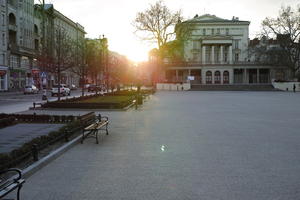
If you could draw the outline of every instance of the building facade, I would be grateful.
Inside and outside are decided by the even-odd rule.
[[[1,23],[0,30],[1,41],[0,44],[0,91],[4,91],[8,90],[8,79],[9,75],[7,57],[7,32],[8,28],[7,23],[7,9],[8,9],[6,0],[1,0],[0,3],[0,25]]]
[[[8,26],[8,37],[7,54],[9,70],[9,90],[18,90],[23,89],[26,85],[30,85],[34,84],[32,77],[32,69],[34,61],[36,54],[34,47],[34,0],[25,0],[21,1],[17,0],[8,0],[7,18]]]
[[[184,48],[183,63],[175,63],[170,59],[164,58],[166,82],[185,82],[189,79],[192,84],[270,84],[276,73],[277,69],[271,66],[259,63],[252,60],[249,54],[249,21],[242,21],[235,17],[230,20],[219,18],[213,15],[206,14],[201,16],[196,15],[193,19],[182,22],[182,24],[193,27],[191,32],[188,37],[184,42]]]
[[[54,55],[55,51],[54,49],[57,43],[56,38],[57,31],[61,31],[65,33],[65,37],[71,42],[76,42],[85,39],[85,34],[84,27],[68,18],[54,8],[53,4],[45,4],[43,10],[40,9],[42,5],[35,5],[35,25],[39,36],[35,38],[35,46],[37,50],[41,48],[43,35],[45,36],[44,45],[50,48],[54,48],[49,53]],[[42,83],[40,84],[51,88],[54,84],[58,84],[57,73],[49,72],[54,70],[43,70],[41,66],[37,66],[38,75],[37,79]],[[70,69],[62,72],[61,75],[61,83],[69,85],[74,85],[79,86],[80,79],[78,75],[74,73]]]

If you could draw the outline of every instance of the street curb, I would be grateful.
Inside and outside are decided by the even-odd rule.
[[[39,170],[44,167],[52,161],[59,157],[60,156],[65,152],[74,146],[78,143],[79,143],[82,137],[82,135],[79,135],[74,139],[66,144],[55,150],[45,157],[36,162],[23,170],[22,171],[22,175],[26,178],[30,177],[32,175]]]

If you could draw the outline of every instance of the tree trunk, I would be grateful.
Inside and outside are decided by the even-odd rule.
[[[84,96],[84,91],[85,87],[84,89],[85,85],[85,77],[83,73],[82,78],[82,96]]]

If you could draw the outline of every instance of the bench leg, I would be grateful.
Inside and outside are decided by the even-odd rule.
[[[99,144],[98,135],[98,130],[96,130],[95,133],[96,140],[96,144]]]
[[[84,131],[83,131],[81,140],[81,144],[83,144],[84,136]]]
[[[108,128],[108,124],[106,124],[106,135],[109,135]]]
[[[21,184],[18,188],[17,195],[17,200],[20,200],[20,191],[22,187],[22,186]]]

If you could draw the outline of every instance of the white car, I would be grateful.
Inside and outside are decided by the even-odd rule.
[[[40,91],[39,90],[36,86],[32,85],[28,86],[25,86],[24,90],[24,94],[36,94]]]
[[[60,94],[63,96],[68,96],[66,95],[70,96],[71,95],[71,91],[68,87],[67,88],[65,84],[61,84],[60,89]],[[51,92],[51,96],[56,96],[54,95],[58,96],[58,85],[54,85]]]

